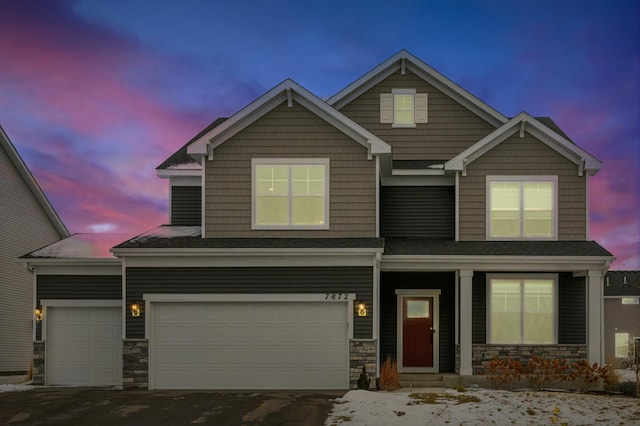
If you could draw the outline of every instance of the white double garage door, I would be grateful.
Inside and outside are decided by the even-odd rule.
[[[146,312],[146,334],[149,339],[149,387],[158,389],[348,389],[349,338],[351,303],[330,301],[196,301],[197,297],[189,301],[148,301]],[[48,384],[99,385],[122,384],[122,337],[121,308],[67,308],[50,309],[50,329],[47,358],[47,370],[59,370],[47,374]],[[59,344],[51,344],[51,340],[57,340]]]

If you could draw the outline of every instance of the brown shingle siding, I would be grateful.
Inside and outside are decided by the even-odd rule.
[[[341,112],[392,145],[394,160],[431,159],[450,159],[495,129],[494,127],[467,109],[408,70],[404,76],[398,71],[342,108]],[[415,88],[418,93],[428,93],[428,109],[429,123],[417,124],[415,128],[392,128],[390,124],[380,124],[380,93],[388,93],[397,88]]]
[[[376,182],[375,161],[368,160],[365,148],[294,101],[294,106],[290,109],[284,103],[272,110],[214,150],[213,161],[206,163],[206,237],[215,238],[293,237],[376,237]],[[329,230],[251,230],[251,158],[330,158],[330,207]]]
[[[558,176],[558,239],[567,241],[572,240],[586,240],[586,176],[578,176],[578,169],[576,165],[546,145],[527,133],[523,139],[515,134],[470,164],[467,170],[467,177],[460,177],[459,202],[459,235],[461,241],[477,241],[486,239],[486,175],[493,175],[545,175]]]

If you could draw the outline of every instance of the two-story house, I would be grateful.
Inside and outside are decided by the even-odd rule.
[[[158,167],[157,174],[170,184],[170,223],[113,247],[112,252],[121,260],[123,381],[127,387],[221,389],[336,389],[353,387],[364,365],[372,375],[387,356],[396,358],[400,372],[457,374],[462,377],[481,373],[493,354],[516,357],[539,353],[544,356],[603,361],[602,326],[603,276],[614,257],[588,237],[588,177],[598,172],[601,162],[572,142],[550,119],[522,113],[509,119],[403,49],[325,101],[290,79],[282,82],[229,118],[216,120]],[[38,338],[46,342],[45,319],[37,326]],[[38,356],[46,358],[48,343],[36,345]],[[83,300],[100,299],[100,294],[84,291]]]
[[[34,297],[34,288],[33,275],[15,260],[18,256],[69,235],[67,229],[20,155],[0,125],[0,375],[27,375],[31,367],[32,357],[32,309]]]

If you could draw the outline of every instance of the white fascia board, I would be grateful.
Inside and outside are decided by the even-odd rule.
[[[292,99],[304,106],[324,119],[367,148],[372,154],[387,153],[391,152],[391,146],[370,132],[330,106],[319,98],[292,80],[287,79],[235,114],[190,145],[187,152],[191,155],[207,155],[207,144],[212,143],[213,150],[220,145],[259,118],[283,102]]]
[[[588,270],[602,270],[607,268],[613,260],[613,257],[595,256],[469,256],[435,255],[426,256],[415,255],[382,255],[381,271],[398,270],[449,270],[468,269],[480,271],[565,271]]]
[[[590,174],[594,174],[601,168],[601,162],[597,159],[568,140],[546,126],[525,112],[521,112],[516,116],[500,127],[445,163],[445,170],[458,171],[464,171],[465,165],[469,164],[520,130],[522,123],[525,123],[525,130],[542,142],[577,165],[583,160],[585,161],[585,169]]]
[[[115,275],[120,276],[122,273],[122,268],[120,264],[114,265],[115,264],[105,265],[79,265],[39,265],[37,266],[33,265],[34,271],[39,275],[85,275],[92,276]]]
[[[120,266],[121,260],[117,258],[89,258],[81,259],[83,258],[74,259],[70,258],[66,259],[60,258],[29,258],[27,259],[18,259],[18,263],[22,263],[29,267],[35,267],[44,265],[51,266],[62,266],[66,267],[73,266],[104,266],[115,265]]]
[[[435,87],[495,126],[503,124],[508,121],[506,117],[469,92],[446,77],[407,51],[403,49],[361,77],[327,100],[327,103],[339,109],[395,72],[401,69],[403,60],[408,69]]]
[[[161,178],[165,179],[174,177],[179,176],[196,176],[198,177],[202,175],[202,169],[156,169],[156,175]]]
[[[290,256],[294,256],[298,257],[305,256],[332,255],[357,255],[381,253],[383,248],[273,248],[185,248],[175,249],[153,248],[125,248],[121,249],[111,249],[115,256],[128,258],[149,256],[158,257],[194,257],[203,256],[207,257],[250,256],[263,256],[267,257]]]

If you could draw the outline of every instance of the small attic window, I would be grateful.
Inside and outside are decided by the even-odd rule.
[[[392,124],[392,127],[416,127],[416,123],[428,123],[427,93],[416,93],[416,89],[393,89],[391,93],[380,93],[380,123]]]

